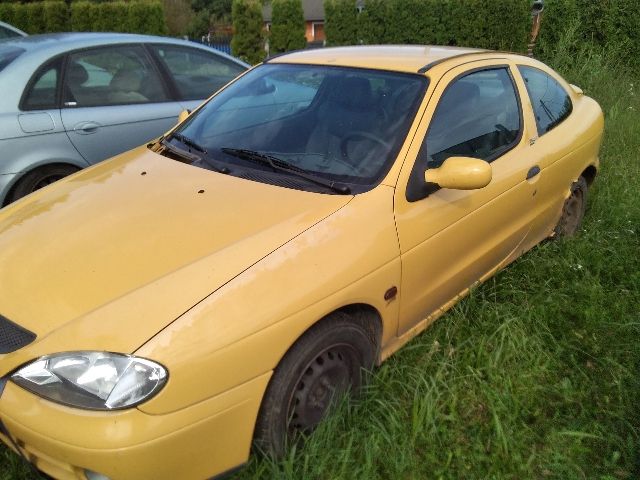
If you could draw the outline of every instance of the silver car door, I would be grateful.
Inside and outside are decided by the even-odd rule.
[[[172,98],[158,71],[141,45],[114,45],[71,53],[67,60],[64,74],[62,121],[69,137],[77,149],[89,163],[95,163],[140,145],[162,134],[175,124],[182,106]]]

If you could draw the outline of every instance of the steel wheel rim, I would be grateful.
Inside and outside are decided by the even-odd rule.
[[[304,368],[303,372],[297,380],[292,394],[288,403],[287,416],[287,429],[289,434],[302,433],[310,433],[324,417],[337,400],[351,389],[356,389],[359,385],[359,372],[360,364],[358,352],[352,345],[333,345],[320,353]]]

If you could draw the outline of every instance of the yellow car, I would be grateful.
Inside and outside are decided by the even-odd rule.
[[[252,443],[277,456],[287,438],[315,429],[337,395],[360,387],[363,370],[379,364],[425,328],[470,290],[549,236],[574,234],[585,211],[587,189],[596,175],[604,118],[597,103],[538,61],[518,55],[457,48],[396,46],[330,48],[288,54],[268,60],[225,87],[160,139],[50,185],[0,211],[0,439],[40,470],[59,479],[204,479],[232,470],[247,461]]]

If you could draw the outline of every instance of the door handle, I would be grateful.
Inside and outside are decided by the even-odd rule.
[[[536,165],[536,166],[531,167],[528,172],[526,178],[528,180],[538,175],[541,171],[540,167]]]
[[[98,130],[101,125],[98,123],[91,121],[87,121],[85,122],[81,122],[75,125],[73,129],[76,133],[81,134],[90,134],[94,133]]]

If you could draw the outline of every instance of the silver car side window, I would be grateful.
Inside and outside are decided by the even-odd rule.
[[[141,47],[124,46],[120,46],[83,51],[71,54],[67,63],[63,87],[64,106],[69,107],[102,106],[146,103],[168,101],[169,99],[159,75]]]

